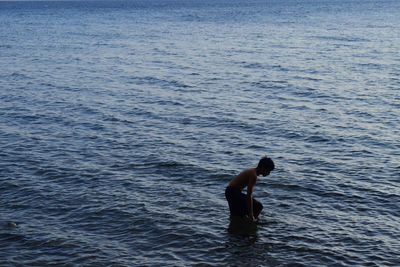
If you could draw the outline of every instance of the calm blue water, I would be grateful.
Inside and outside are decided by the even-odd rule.
[[[133,1],[122,2],[0,2],[0,266],[219,266],[400,266],[400,1],[302,1],[298,0],[244,1],[163,1]],[[230,231],[229,212],[223,193],[227,183],[242,169],[252,167],[266,154],[274,159],[277,169],[268,177],[259,179],[254,195],[265,206],[258,227],[240,234]]]

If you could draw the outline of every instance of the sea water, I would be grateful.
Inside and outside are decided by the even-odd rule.
[[[201,0],[0,2],[0,266],[7,266],[303,266],[400,266],[400,1],[312,0]],[[228,206],[224,196],[225,185],[241,170],[255,166],[264,154],[274,159],[276,167],[269,177],[260,177],[253,196],[265,205],[258,226],[232,233]]]

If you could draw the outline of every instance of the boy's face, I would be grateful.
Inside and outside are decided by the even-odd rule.
[[[261,172],[264,177],[268,176],[270,174],[270,170],[265,168],[262,168],[262,172]]]

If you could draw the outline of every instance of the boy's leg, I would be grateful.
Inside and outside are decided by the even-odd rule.
[[[245,197],[246,196],[237,189],[227,188],[225,192],[226,199],[227,199],[230,211],[231,216],[237,216],[241,217],[245,216],[246,212],[246,204],[244,199],[243,196]]]

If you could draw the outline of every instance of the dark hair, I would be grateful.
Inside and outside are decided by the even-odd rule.
[[[266,155],[265,157],[261,158],[258,164],[257,168],[263,168],[267,169],[271,171],[275,169],[274,163],[270,157],[269,159]]]

